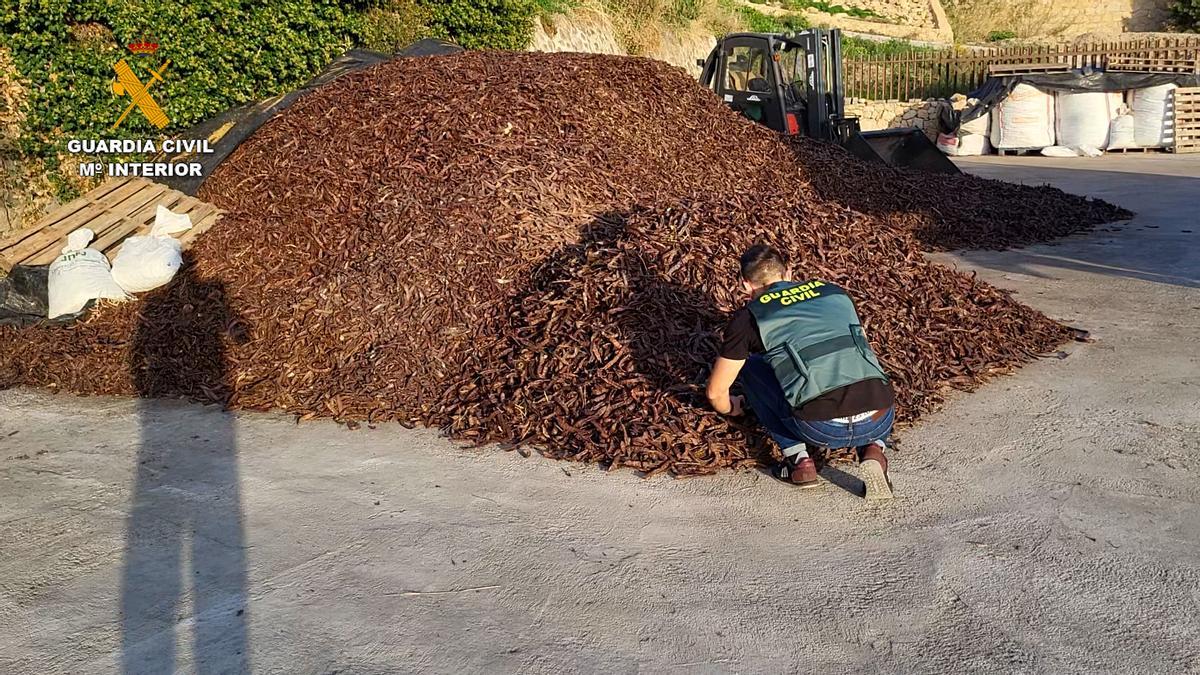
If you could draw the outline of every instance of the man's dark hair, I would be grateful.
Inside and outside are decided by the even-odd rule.
[[[782,253],[770,245],[764,244],[756,244],[744,252],[740,258],[740,272],[743,279],[755,285],[763,285],[781,278],[786,270],[786,261]]]

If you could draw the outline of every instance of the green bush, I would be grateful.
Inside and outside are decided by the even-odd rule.
[[[870,40],[864,38],[842,35],[842,48],[843,58],[858,58],[880,56],[888,56],[912,53],[927,53],[941,51],[943,50],[937,47],[919,46],[904,40],[892,39],[882,41]]]
[[[802,30],[809,27],[807,20],[801,15],[772,16],[759,11],[751,7],[728,0],[722,0],[722,5],[728,9],[736,13],[749,32],[762,33],[779,33]]]
[[[1200,0],[1175,0],[1170,9],[1173,24],[1181,30],[1189,32],[1200,32]]]
[[[538,14],[544,17],[552,16],[558,14],[564,14],[579,6],[580,0],[533,0]]]
[[[63,136],[84,138],[153,136],[161,133],[136,111],[116,130],[111,129],[126,101],[113,94],[114,63],[124,57],[142,81],[147,83],[149,70],[171,60],[163,81],[150,91],[171,120],[165,132],[178,131],[233,105],[291,89],[308,79],[349,46],[359,27],[357,8],[350,3],[322,0],[209,0],[199,3],[158,0],[31,0],[16,8],[11,1],[0,5],[0,26],[19,73],[31,85],[21,149],[30,154],[52,156]],[[160,44],[154,55],[130,54],[125,45],[145,38]],[[84,41],[73,28],[85,24],[95,27]]]
[[[700,18],[703,8],[703,4],[702,0],[672,0],[667,13],[667,17],[668,22],[678,25],[685,25]]]
[[[986,39],[990,42],[996,42],[1016,38],[1018,34],[1012,30],[993,30],[987,34]]]
[[[387,0],[377,7],[372,7],[363,13],[358,34],[358,43],[367,49],[387,53],[393,53],[419,39],[437,35],[436,31],[429,26],[433,15],[432,10],[414,0]]]
[[[810,8],[830,14],[845,14],[859,18],[883,18],[879,14],[870,9],[857,7],[848,7],[838,4],[830,4],[822,0],[783,0],[783,7],[793,11],[799,11]]]
[[[533,19],[539,9],[539,4],[533,0],[423,0],[423,4],[432,10],[431,27],[468,49],[503,49],[518,50],[527,46],[532,37]]]

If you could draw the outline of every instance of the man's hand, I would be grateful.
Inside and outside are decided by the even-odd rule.
[[[729,390],[745,362],[744,360],[732,360],[718,357],[710,374],[706,392],[710,403],[716,411],[722,414],[736,416],[742,414],[742,397],[730,396]]]
[[[730,396],[729,398],[731,409],[726,415],[733,417],[738,417],[744,415],[744,396]]]

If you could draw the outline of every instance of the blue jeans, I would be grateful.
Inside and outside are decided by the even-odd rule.
[[[749,357],[738,376],[748,404],[760,422],[779,446],[785,456],[797,454],[807,444],[825,448],[859,447],[877,441],[884,441],[890,434],[894,421],[894,405],[881,419],[846,423],[827,421],[809,421],[797,419],[772,369],[760,355],[754,354]]]

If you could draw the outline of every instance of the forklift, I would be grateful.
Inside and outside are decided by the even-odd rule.
[[[840,30],[811,29],[796,33],[733,33],[720,38],[708,58],[696,62],[702,69],[699,83],[715,92],[734,110],[785,135],[803,135],[839,144],[852,154],[868,161],[899,167],[956,174],[961,172],[918,128],[903,128],[864,132],[860,130],[858,118],[845,116]]]

